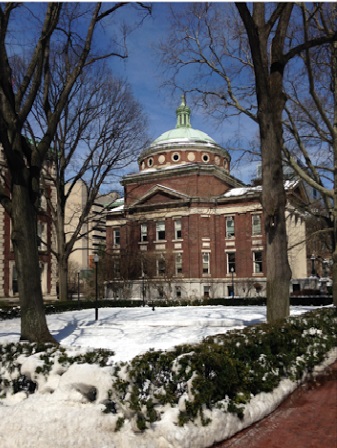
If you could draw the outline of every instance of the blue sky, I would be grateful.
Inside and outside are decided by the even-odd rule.
[[[148,17],[141,26],[130,34],[127,40],[128,60],[112,59],[110,63],[115,74],[125,77],[131,85],[134,95],[143,108],[148,120],[150,138],[153,140],[166,131],[175,127],[176,122],[175,111],[180,103],[180,91],[173,94],[170,89],[162,85],[165,79],[164,67],[160,67],[160,60],[156,46],[167,35],[169,27],[168,20],[168,13],[169,3],[153,3],[152,17]],[[192,108],[191,122],[193,128],[202,130],[208,134],[218,143],[225,147],[229,140],[238,139],[243,145],[256,135],[256,128],[251,121],[244,117],[235,117],[226,120],[219,126],[207,115],[203,111]],[[251,163],[244,163],[236,164],[237,153],[231,152],[232,160],[232,174],[237,177],[247,182],[255,175],[256,165]],[[131,6],[121,9],[121,16],[130,25],[138,16],[136,9]],[[175,3],[176,7],[183,7],[182,3]],[[105,29],[107,33],[109,36],[109,30]]]

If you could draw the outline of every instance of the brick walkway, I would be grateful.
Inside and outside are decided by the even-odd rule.
[[[230,439],[215,445],[214,448],[337,448],[337,361],[313,381],[303,384],[290,395],[272,414],[239,433]]]

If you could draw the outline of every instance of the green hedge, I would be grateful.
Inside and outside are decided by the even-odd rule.
[[[270,392],[277,387],[281,380],[287,378],[296,381],[300,380],[325,359],[327,353],[337,346],[337,312],[335,307],[314,310],[301,316],[291,317],[274,325],[261,324],[208,337],[199,344],[183,344],[166,351],[151,351],[136,357],[128,363],[116,363],[111,368],[111,387],[107,393],[105,404],[105,412],[119,413],[115,429],[119,429],[126,419],[133,419],[139,430],[146,430],[154,422],[160,419],[167,406],[179,407],[178,425],[199,421],[206,426],[210,420],[209,410],[215,408],[235,414],[241,419],[244,415],[244,406],[255,395],[261,392]],[[42,363],[37,369],[37,373],[47,376],[54,364],[62,365],[65,371],[72,363],[95,363],[103,367],[114,353],[106,350],[97,350],[77,356],[70,356],[64,348],[51,345],[42,345],[22,343],[12,343],[0,346],[0,368],[2,375],[0,382],[0,397],[4,397],[10,391],[24,390],[28,393],[34,393],[37,385],[21,375],[17,360],[20,355],[28,356],[38,353]],[[95,401],[94,392],[87,400]]]
[[[182,345],[169,352],[156,351],[134,358],[128,367],[130,378],[128,385],[123,384],[123,397],[127,390],[131,394],[130,407],[141,416],[141,426],[148,426],[155,418],[154,411],[158,404],[163,405],[167,404],[176,405],[183,394],[187,394],[184,410],[180,411],[178,424],[182,425],[189,421],[195,421],[199,416],[204,425],[209,421],[205,414],[205,410],[217,407],[242,417],[244,413],[244,403],[248,402],[252,396],[261,392],[269,392],[276,388],[282,379],[289,378],[295,381],[301,379],[304,374],[312,372],[313,368],[324,360],[326,353],[336,346],[337,324],[336,308],[327,308],[314,311],[298,317],[290,318],[274,326],[262,324],[206,338],[202,343],[195,345]]]
[[[179,306],[205,306],[209,305],[234,306],[266,306],[266,298],[262,297],[256,297],[254,298],[224,298],[187,300],[166,300],[160,299],[146,302],[146,306],[164,307]],[[125,300],[100,300],[96,303],[94,300],[68,301],[57,301],[45,304],[45,308],[46,314],[51,314],[84,309],[92,309],[97,305],[98,308],[118,307],[141,307],[144,303],[140,300],[135,300],[127,299]],[[316,296],[314,297],[290,297],[290,304],[294,306],[324,306],[332,304],[332,296]],[[16,305],[12,305],[0,302],[0,320],[15,318],[20,316],[20,306]]]

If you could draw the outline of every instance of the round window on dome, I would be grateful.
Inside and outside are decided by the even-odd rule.
[[[153,158],[152,157],[148,159],[147,163],[148,167],[152,167],[153,165]]]
[[[172,156],[172,160],[175,162],[179,161],[180,159],[180,154],[178,153],[174,153]]]
[[[202,157],[202,161],[206,163],[209,162],[209,155],[207,154],[203,154]]]

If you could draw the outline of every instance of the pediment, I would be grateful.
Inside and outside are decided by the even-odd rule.
[[[190,196],[168,187],[158,184],[154,186],[141,197],[136,200],[132,205],[132,207],[139,206],[158,204],[164,204],[169,202],[172,203],[177,202],[177,203],[181,202],[185,202],[190,199]]]

